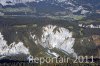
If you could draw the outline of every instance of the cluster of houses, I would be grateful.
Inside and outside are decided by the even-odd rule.
[[[77,26],[84,28],[100,28],[100,25],[94,25],[92,24],[88,25],[80,24]]]

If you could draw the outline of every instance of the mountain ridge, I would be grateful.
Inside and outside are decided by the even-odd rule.
[[[9,10],[11,11],[12,9],[12,12],[15,11],[14,9],[15,8],[25,7],[23,8],[22,9],[26,9],[27,11],[31,11],[29,13],[33,12],[34,13],[39,13],[37,14],[41,13],[41,15],[44,14],[48,14],[52,15],[50,14],[57,15],[55,14],[60,15],[67,15],[73,13],[71,14],[84,15],[89,14],[94,12],[99,9],[99,7],[98,9],[99,5],[96,6],[95,4],[98,2],[94,3],[96,2],[92,3],[94,2],[84,3],[86,2],[82,0],[83,3],[82,4],[80,0],[74,0],[76,1],[72,0],[17,0],[19,1],[15,0],[8,0],[10,1],[6,0],[2,1],[3,0],[0,1],[1,5],[1,8],[13,8]],[[8,10],[1,9],[1,12],[5,12]],[[20,8],[19,10],[17,9],[16,11],[18,11],[21,10]],[[88,0],[85,1],[87,2]],[[25,11],[23,10],[21,11]],[[5,11],[2,11],[3,10]]]

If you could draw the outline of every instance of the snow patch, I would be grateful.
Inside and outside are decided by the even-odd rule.
[[[46,25],[48,26],[44,26],[42,29],[43,34],[42,35],[41,39],[36,38],[39,40],[35,40],[36,44],[40,44],[41,45],[45,48],[51,49],[56,48],[60,49],[60,50],[64,51],[69,54],[73,54],[73,56],[74,56],[78,55],[74,52],[73,46],[75,42],[75,38],[72,38],[72,31],[71,33],[68,29],[61,27],[50,25]],[[34,40],[34,35],[32,37]]]
[[[26,54],[26,55],[30,54],[28,48],[25,47],[23,43],[24,42],[20,42],[16,43],[14,42],[9,45],[8,47],[7,42],[8,41],[5,41],[2,34],[0,32],[0,55],[3,56],[9,56],[19,54],[23,53],[21,54]]]
[[[85,14],[84,15],[90,12],[91,11],[83,10],[82,9],[81,14]]]
[[[54,55],[55,57],[59,57],[59,55],[57,53],[53,52],[52,52],[49,50],[48,49],[48,53]]]
[[[69,9],[74,13],[84,9],[82,6],[80,6],[75,9]]]

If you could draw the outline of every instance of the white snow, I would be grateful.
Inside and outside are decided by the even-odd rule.
[[[100,25],[94,25],[92,24],[88,25],[81,24],[77,25],[80,27],[91,28],[100,28]]]
[[[62,27],[55,26],[51,25],[46,25],[48,26],[45,26],[41,29],[43,29],[42,33],[43,32],[41,39],[39,40],[38,41],[36,39],[35,42],[37,41],[38,42],[36,43],[41,45],[45,48],[49,48],[50,49],[57,48],[70,54],[73,54],[73,56],[76,56],[76,53],[74,51],[73,46],[75,42],[75,38],[72,38],[72,32],[69,31],[69,30]],[[34,40],[34,36],[33,34],[33,38]]]
[[[85,14],[84,15],[90,12],[91,11],[83,10],[82,9],[81,14]]]
[[[84,9],[82,8],[84,7],[80,6],[75,9],[69,9],[73,12],[77,12]]]
[[[12,2],[8,4],[10,5],[14,5],[16,3],[23,3],[35,1],[36,0],[0,0],[0,3],[3,5],[8,5],[7,1],[8,1]]]
[[[56,0],[59,2],[64,2],[68,0],[66,0]]]
[[[54,55],[55,57],[59,57],[59,55],[57,53],[53,52],[52,52],[49,50],[48,49],[48,53]]]
[[[32,2],[32,1],[36,2],[45,1],[43,0],[0,0],[0,2],[2,5],[9,5],[5,2],[9,1],[13,3],[8,4],[10,5],[14,5],[16,3],[21,3]],[[70,1],[66,0],[55,0],[58,2],[66,2],[67,3],[68,1],[68,4],[73,5]]]
[[[73,3],[69,2],[65,3],[73,6],[75,6]]]
[[[14,5],[16,3],[22,3],[31,2],[35,1],[34,2],[44,1],[42,0],[0,0],[0,3],[3,5],[8,5],[7,1],[8,1],[12,2],[8,4],[10,5]]]
[[[3,56],[9,56],[13,55],[20,54],[22,53],[27,55],[30,54],[28,48],[25,47],[23,43],[24,42],[20,42],[16,43],[14,42],[9,45],[8,47],[7,42],[8,41],[5,41],[2,34],[0,32],[0,55]]]
[[[10,54],[21,54],[19,53],[29,54],[29,50],[23,45],[23,42],[20,42],[16,44],[14,41],[10,46],[11,47],[12,45],[12,47],[9,51]]]

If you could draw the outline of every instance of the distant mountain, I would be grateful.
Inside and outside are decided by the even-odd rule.
[[[98,0],[0,0],[1,5],[5,8],[6,7],[12,7],[10,8],[15,7],[15,8],[18,7],[26,7],[34,11],[33,12],[35,11],[35,13],[37,13],[41,15],[47,15],[45,14],[54,15],[66,15],[70,14],[68,15],[74,14],[81,15],[85,15],[89,14],[94,13],[97,11],[97,13],[100,9],[100,1]]]

